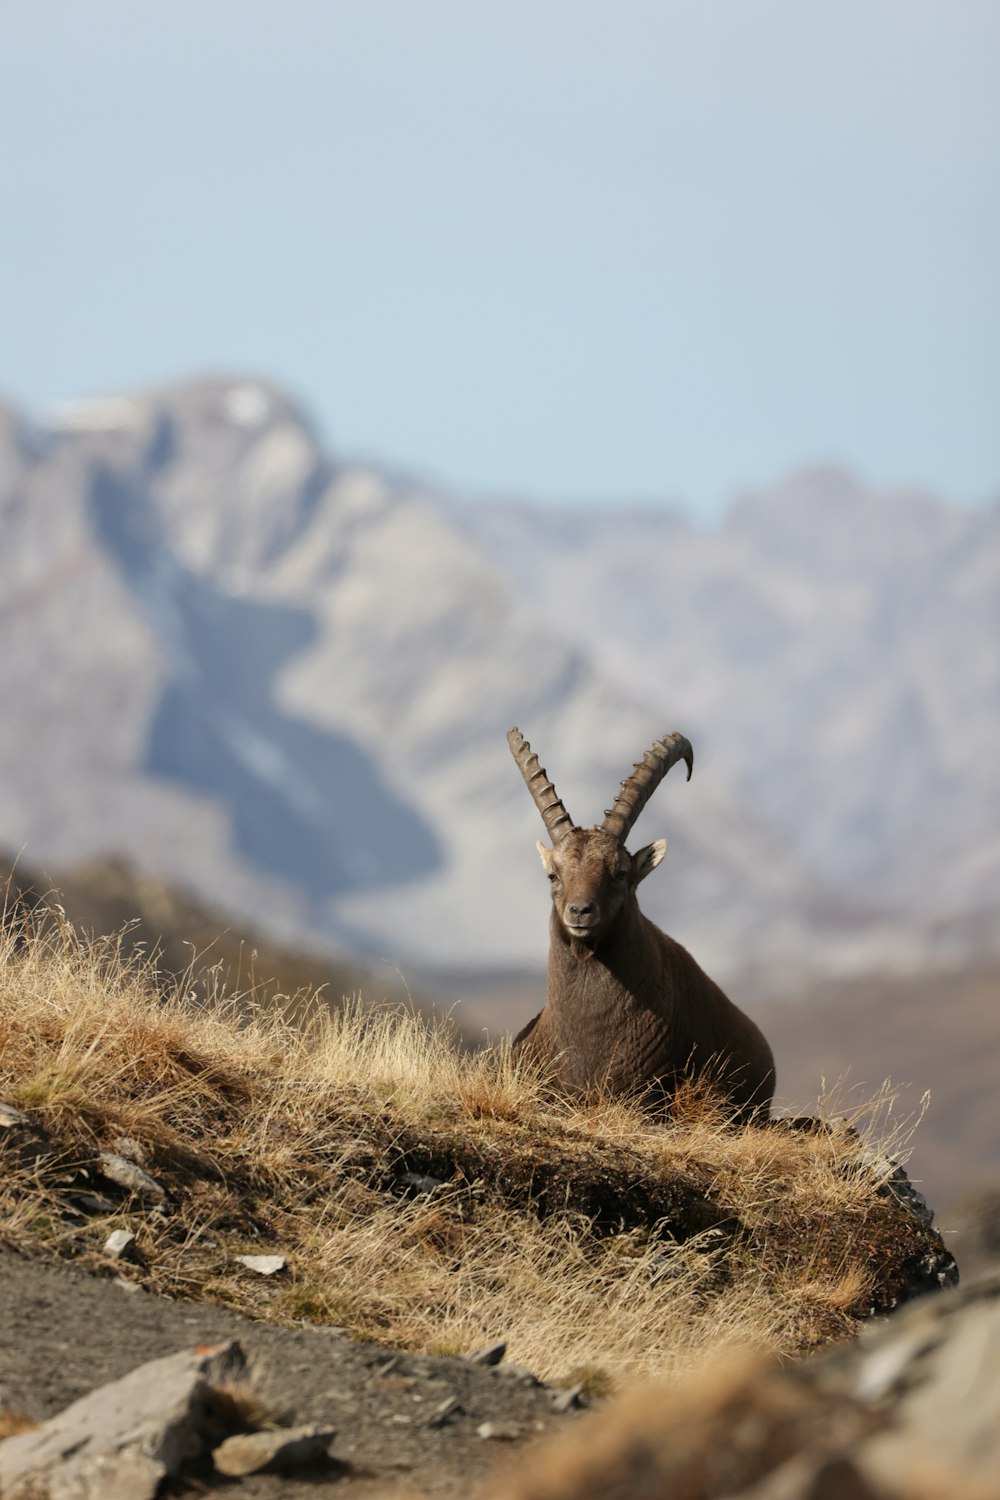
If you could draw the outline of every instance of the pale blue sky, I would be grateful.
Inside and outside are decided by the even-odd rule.
[[[814,460],[841,460],[875,483],[919,482],[961,501],[1000,493],[1000,6],[993,0],[226,0],[0,0],[0,388],[29,405],[212,370],[252,370],[290,385],[340,452],[368,455],[462,488],[562,498],[666,498],[711,513],[733,492]]]

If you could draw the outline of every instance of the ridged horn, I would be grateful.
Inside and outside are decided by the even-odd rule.
[[[645,754],[642,761],[635,764],[632,774],[621,782],[621,789],[611,809],[606,811],[602,828],[623,844],[650,797],[672,766],[682,759],[687,763],[687,780],[691,777],[693,766],[693,752],[691,743],[677,732],[663,735]]]
[[[545,770],[540,767],[538,757],[516,727],[508,731],[507,738],[511,751],[554,845],[573,829],[574,825]]]

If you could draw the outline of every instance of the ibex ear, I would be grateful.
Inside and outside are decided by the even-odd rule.
[[[544,867],[547,874],[551,873],[552,869],[552,862],[553,850],[547,847],[540,841],[536,841],[536,846],[539,852]]]
[[[633,881],[637,885],[660,863],[666,854],[668,845],[666,839],[660,839],[638,851],[633,857],[632,872]]]

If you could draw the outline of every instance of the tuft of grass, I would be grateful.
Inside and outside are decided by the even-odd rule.
[[[126,953],[120,940],[82,941],[57,913],[0,939],[0,1098],[26,1111],[48,1142],[41,1155],[10,1148],[10,1169],[0,1181],[0,1241],[30,1252],[60,1256],[108,1273],[101,1248],[111,1227],[130,1227],[138,1236],[139,1264],[112,1269],[171,1295],[214,1298],[262,1319],[329,1323],[410,1349],[469,1351],[504,1336],[513,1359],[549,1379],[584,1370],[591,1389],[607,1388],[631,1376],[679,1374],[738,1348],[789,1354],[849,1334],[874,1306],[889,1305],[930,1236],[884,1192],[889,1167],[874,1141],[886,1111],[852,1127],[733,1126],[703,1086],[683,1089],[667,1122],[621,1100],[561,1100],[505,1047],[469,1056],[439,1024],[404,1010],[367,1011],[358,999],[338,1009],[296,998],[295,1011],[262,993],[181,984],[167,996],[150,961]],[[124,1135],[138,1144],[167,1201],[157,1212],[101,1179],[99,1156]],[[267,1251],[287,1257],[287,1274],[267,1280],[236,1264],[239,1254]],[[79,1208],[81,1190],[112,1197],[115,1213],[96,1216]]]
[[[579,1386],[584,1394],[592,1398],[600,1398],[612,1395],[615,1391],[615,1381],[608,1371],[596,1365],[585,1365],[571,1367],[557,1383],[562,1389],[570,1389],[575,1386]]]

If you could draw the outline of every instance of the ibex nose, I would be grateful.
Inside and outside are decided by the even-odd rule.
[[[581,918],[593,916],[596,912],[596,904],[591,902],[584,904],[570,904],[568,907],[568,914],[573,920],[575,924],[579,924]]]

